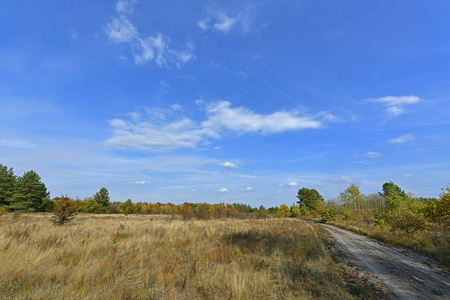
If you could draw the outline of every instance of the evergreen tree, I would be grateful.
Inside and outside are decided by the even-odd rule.
[[[93,199],[94,201],[98,203],[101,208],[102,212],[106,212],[110,205],[110,199],[108,190],[104,187],[102,187],[98,192],[94,194]]]
[[[298,192],[297,198],[300,199],[296,202],[298,203],[300,208],[306,208],[314,212],[316,211],[319,201],[323,201],[323,198],[316,189],[309,189],[305,187],[301,188]]]
[[[389,213],[398,214],[407,209],[408,203],[408,197],[406,193],[398,186],[391,181],[383,184],[382,188],[383,192],[379,194],[384,198],[386,212]]]
[[[18,178],[16,186],[15,191],[11,199],[9,204],[9,208],[13,210],[21,210],[31,212],[42,211],[44,202],[49,200],[50,193],[47,190],[45,184],[41,182],[41,178],[35,171],[31,170],[32,171],[25,172],[23,176]]]
[[[7,206],[11,199],[14,193],[15,187],[17,181],[17,177],[15,176],[12,168],[8,169],[7,167],[0,164],[0,206]]]

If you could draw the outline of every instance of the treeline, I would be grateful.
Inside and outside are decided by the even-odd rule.
[[[322,196],[314,189],[303,188],[299,190],[297,195],[301,215],[307,215],[316,214],[321,216],[321,221],[326,222],[335,220],[339,217],[345,220],[360,220],[364,222],[368,225],[372,224],[379,227],[384,228],[390,227],[393,230],[402,230],[409,236],[420,230],[433,229],[442,233],[446,239],[450,242],[450,237],[448,231],[450,227],[450,186],[445,189],[443,189],[439,199],[433,198],[417,198],[401,189],[399,186],[390,181],[383,184],[379,193],[366,195],[361,193],[357,185],[352,184],[337,197],[325,203]]]

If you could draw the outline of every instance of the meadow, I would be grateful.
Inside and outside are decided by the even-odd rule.
[[[0,299],[354,299],[342,278],[342,272],[333,261],[324,241],[323,235],[306,221],[292,218],[246,219],[181,220],[172,216],[146,215],[80,215],[71,223],[61,226],[54,225],[49,220],[50,214],[5,214],[0,217]]]

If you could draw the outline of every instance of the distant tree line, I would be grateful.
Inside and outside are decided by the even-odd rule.
[[[0,164],[0,211],[48,212],[57,210],[65,219],[64,210],[73,214],[79,212],[87,213],[132,214],[146,214],[179,215],[184,219],[196,218],[205,220],[213,218],[238,217],[266,218],[271,217],[293,217],[319,215],[324,222],[331,221],[340,216],[343,220],[358,219],[377,226],[403,230],[409,235],[418,230],[426,229],[432,226],[442,231],[449,241],[448,231],[450,227],[450,187],[445,188],[439,198],[417,198],[403,190],[391,181],[383,184],[379,193],[371,194],[362,194],[358,186],[353,183],[337,197],[326,202],[317,190],[305,187],[298,190],[297,199],[290,207],[284,204],[266,209],[262,204],[259,208],[240,203],[227,204],[223,203],[215,204],[186,202],[182,204],[134,202],[130,199],[124,202],[111,202],[108,190],[104,186],[92,196],[84,199],[71,199],[67,195],[50,199],[50,194],[38,174],[33,170],[25,172],[23,176],[16,176],[12,169]]]

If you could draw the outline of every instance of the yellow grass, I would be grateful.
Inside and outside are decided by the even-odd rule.
[[[342,284],[335,266],[315,229],[305,221],[292,219],[184,221],[149,215],[118,216],[96,215],[80,215],[71,225],[57,226],[50,223],[43,214],[30,214],[14,219],[11,214],[0,216],[0,299],[352,299]]]
[[[330,224],[365,235],[369,237],[377,239],[386,243],[389,245],[395,245],[407,248],[417,253],[428,256],[434,259],[448,267],[450,266],[450,249],[449,244],[440,232],[433,227],[428,230],[415,232],[411,237],[407,235],[402,231],[392,231],[390,227],[385,228],[381,228],[373,224],[368,224],[360,220],[345,220],[340,219],[330,222]]]

